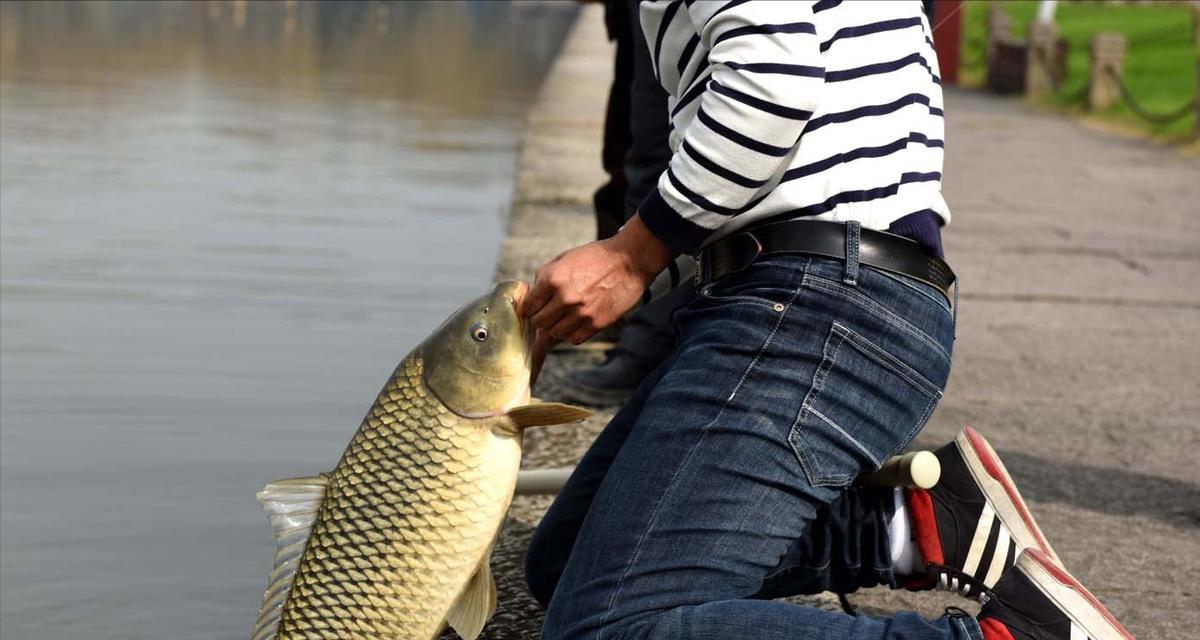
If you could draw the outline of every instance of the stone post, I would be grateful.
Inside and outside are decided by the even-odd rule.
[[[1126,48],[1126,41],[1123,34],[1102,32],[1094,35],[1092,40],[1090,68],[1090,85],[1088,97],[1089,108],[1094,111],[1107,109],[1120,99],[1119,85]]]
[[[1198,57],[1196,63],[1196,87],[1194,95],[1195,115],[1193,131],[1200,137],[1200,57]],[[1192,4],[1194,37],[1197,48],[1200,49],[1200,0],[1193,0]]]
[[[998,42],[1010,40],[1012,36],[1012,19],[1000,3],[991,3],[987,19],[987,32],[985,48],[985,62],[990,65],[994,57]]]
[[[1055,88],[1054,74],[1058,35],[1056,25],[1051,22],[1040,22],[1036,21],[1030,24],[1028,34],[1028,46],[1026,70],[1026,94],[1031,97],[1041,97],[1052,94]]]
[[[1194,37],[1196,45],[1200,48],[1200,0],[1193,0],[1191,5],[1193,16],[1193,23]]]

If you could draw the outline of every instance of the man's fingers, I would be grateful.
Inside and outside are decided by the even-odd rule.
[[[567,340],[571,343],[577,345],[581,344],[589,339],[597,333],[596,329],[590,325],[584,325],[573,333]]]
[[[552,336],[560,340],[567,340],[577,332],[585,323],[584,319],[568,313],[546,332]]]
[[[520,311],[522,316],[529,318],[541,311],[553,296],[553,289],[541,275],[542,270],[539,270],[538,275],[525,297],[523,298]],[[539,326],[535,322],[535,326]]]
[[[543,366],[548,353],[552,347],[560,341],[543,332],[537,330],[532,347],[531,372],[531,384],[536,381]]]
[[[567,312],[565,307],[556,299],[552,299],[533,315],[529,317],[530,323],[538,329],[547,332],[559,322],[560,322]]]

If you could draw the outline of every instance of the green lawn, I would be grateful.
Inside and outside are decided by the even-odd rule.
[[[1089,54],[1091,37],[1098,32],[1121,32],[1127,37],[1127,52],[1124,67],[1124,80],[1135,98],[1148,110],[1154,113],[1172,112],[1193,99],[1196,89],[1197,48],[1194,40],[1191,9],[1184,3],[1163,3],[1148,5],[1118,5],[1107,2],[1078,1],[1058,2],[1055,19],[1061,35],[1069,41],[1068,77],[1053,101],[1061,106],[1084,107],[1081,96],[1088,79]],[[985,76],[983,51],[988,3],[981,0],[968,0],[964,9],[964,37],[960,78],[964,84],[981,84]],[[1105,117],[1135,125],[1155,134],[1174,139],[1187,138],[1195,129],[1195,114],[1168,124],[1152,124],[1140,118],[1122,103],[1105,113]],[[1038,2],[1032,0],[1009,0],[999,4],[1013,17],[1015,35],[1022,39],[1036,11]]]

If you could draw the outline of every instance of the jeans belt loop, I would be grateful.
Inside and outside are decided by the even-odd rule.
[[[844,283],[851,286],[856,286],[860,267],[859,256],[861,229],[860,222],[854,220],[846,221],[845,238],[846,245],[845,248],[845,264]]]

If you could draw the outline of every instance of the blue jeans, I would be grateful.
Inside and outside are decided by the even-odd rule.
[[[532,593],[548,606],[542,637],[550,639],[617,638],[907,638],[982,638],[976,622],[961,615],[927,621],[908,611],[887,619],[849,616],[761,598],[833,587],[845,590],[892,581],[885,526],[891,498],[888,492],[849,490],[849,483],[907,445],[928,419],[948,380],[954,321],[945,297],[933,287],[855,263],[807,256],[771,256],[707,286],[695,300],[676,311],[679,341],[672,355],[643,385],[595,441],[533,535],[525,562]]]

